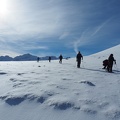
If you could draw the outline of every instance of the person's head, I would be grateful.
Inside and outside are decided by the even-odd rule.
[[[77,53],[80,54],[80,51]]]
[[[113,54],[110,54],[111,57],[113,57]]]

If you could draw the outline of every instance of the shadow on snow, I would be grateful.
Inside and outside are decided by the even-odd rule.
[[[104,72],[109,73],[111,73],[106,71],[108,70],[102,70],[102,68],[98,69],[85,68],[80,68],[82,69],[90,71],[99,72],[101,72],[106,73]],[[116,74],[120,74],[120,71],[118,70],[113,70],[112,74],[113,73]]]

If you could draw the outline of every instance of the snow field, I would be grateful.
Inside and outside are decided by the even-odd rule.
[[[39,63],[35,61],[17,62],[0,62],[0,105],[0,112],[1,120],[16,120],[14,119],[21,120],[47,120],[45,119],[52,120],[74,120],[72,119],[78,120],[82,119],[89,120],[102,120],[100,119],[107,120],[119,120],[120,118],[120,72],[119,70],[120,66],[119,62],[120,58],[117,54],[119,46],[116,47],[106,51],[89,56],[84,57],[80,70],[76,66],[76,61],[74,57],[68,60],[63,60],[63,64],[59,64],[59,60],[51,61],[51,64],[47,61],[40,61]],[[109,73],[102,69],[102,61],[107,58],[111,51],[114,51],[114,55],[117,61],[117,68],[113,67],[113,73]]]

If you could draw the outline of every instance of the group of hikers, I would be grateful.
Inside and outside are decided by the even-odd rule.
[[[109,58],[103,61],[103,67],[104,65],[103,69],[105,69],[109,72],[112,72],[113,64],[114,62],[116,65],[116,60],[114,59],[113,54],[109,54],[111,55],[108,57]],[[83,60],[83,57],[81,53],[79,52],[81,51],[79,51],[76,57],[77,65],[78,69],[79,67],[80,69],[81,59]]]
[[[60,54],[59,59],[59,63],[62,63],[63,56],[61,55],[63,54]],[[49,62],[51,62],[51,58],[52,59],[50,55],[48,58]],[[38,58],[37,56],[37,62],[41,61],[40,60],[39,56]]]
[[[116,60],[114,59],[113,54],[109,54],[111,55],[108,57],[109,58],[103,61],[103,67],[104,65],[103,69],[105,69],[109,72],[112,72],[113,63],[114,61],[116,65]],[[80,50],[76,56],[77,66],[77,68],[80,68],[81,62],[82,59],[83,61],[83,56],[80,52]],[[62,61],[63,57],[62,54],[60,54],[59,59],[59,63],[61,63],[62,65]],[[40,58],[38,56],[37,60],[39,63]],[[48,58],[49,62],[51,62],[51,57]]]
[[[109,54],[111,55],[108,57],[109,58],[103,61],[103,67],[104,65],[103,69],[105,69],[109,72],[112,72],[113,64],[114,62],[116,65],[116,60],[114,59],[113,54]],[[77,65],[78,69],[79,67],[80,69],[81,59],[83,60],[83,57],[81,53],[79,52],[81,51],[79,51],[76,57]]]

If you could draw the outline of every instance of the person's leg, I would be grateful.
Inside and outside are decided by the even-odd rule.
[[[112,70],[113,64],[111,64],[110,68],[110,72],[112,72]]]
[[[80,68],[80,61],[78,61],[78,63],[77,67]]]
[[[108,64],[107,69],[108,73],[110,70],[110,66]]]

